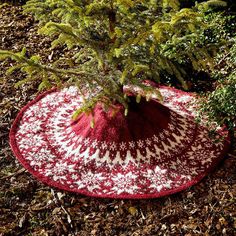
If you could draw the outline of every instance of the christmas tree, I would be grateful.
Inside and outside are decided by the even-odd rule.
[[[129,99],[123,92],[123,86],[135,85],[142,88],[143,94],[148,100],[151,93],[155,92],[161,100],[161,95],[143,82],[147,80],[153,80],[158,83],[167,81],[171,77],[176,78],[180,87],[186,90],[188,86],[185,80],[188,75],[188,68],[198,71],[211,68],[213,63],[213,57],[218,45],[209,43],[203,40],[205,32],[213,26],[205,19],[204,10],[208,9],[210,5],[224,5],[224,1],[210,1],[199,4],[192,8],[185,8],[181,9],[178,0],[170,1],[166,0],[162,1],[135,1],[129,0],[105,1],[39,0],[29,0],[25,6],[25,11],[32,13],[39,22],[40,28],[39,32],[53,38],[52,49],[59,44],[64,45],[75,54],[70,58],[60,58],[50,65],[44,65],[38,56],[27,57],[25,48],[20,54],[6,51],[0,51],[0,58],[10,57],[19,62],[16,67],[12,67],[9,72],[19,68],[28,74],[27,78],[17,84],[18,85],[31,80],[41,80],[40,89],[48,88],[55,85],[59,86],[75,84],[81,92],[87,85],[92,96],[85,101],[83,108],[77,111],[77,115],[81,112],[91,110],[98,101],[108,106],[116,100],[124,106],[127,112]],[[137,101],[141,100],[138,94]]]
[[[150,0],[106,0],[100,1],[78,0],[29,0],[25,7],[25,12],[33,12],[40,25],[39,32],[53,38],[52,49],[58,45],[65,45],[73,55],[69,58],[62,57],[48,65],[43,64],[38,56],[28,56],[25,48],[20,52],[0,51],[0,57],[4,59],[9,57],[19,62],[7,72],[20,69],[28,75],[23,81],[19,81],[17,85],[33,80],[40,80],[39,89],[49,88],[56,85],[59,89],[49,90],[25,106],[17,116],[10,133],[10,142],[15,155],[30,172],[47,184],[67,190],[86,194],[90,196],[120,198],[143,198],[158,197],[180,191],[200,181],[223,156],[229,145],[226,133],[220,128],[213,140],[209,137],[207,128],[194,122],[195,95],[169,87],[160,85],[163,81],[167,82],[170,77],[175,78],[177,87],[188,90],[188,68],[198,71],[203,70],[210,71],[214,67],[213,58],[223,39],[212,41],[206,37],[205,33],[215,27],[205,16],[210,6],[224,6],[225,2],[212,0],[198,4],[191,8],[180,8],[179,1],[167,0],[160,1]]]

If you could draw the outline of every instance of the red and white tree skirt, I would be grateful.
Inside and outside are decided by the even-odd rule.
[[[142,100],[139,104],[133,103],[129,110],[128,117],[124,116],[124,108],[117,104],[117,114],[111,111],[105,112],[100,104],[95,107],[95,127],[91,128],[91,115],[82,114],[76,122],[71,119],[73,112],[81,106],[82,100],[75,86],[58,91],[54,90],[41,95],[24,107],[18,115],[12,127],[10,134],[10,143],[15,155],[29,172],[46,184],[66,190],[91,196],[115,198],[153,198],[171,194],[185,189],[201,180],[219,161],[225,154],[229,146],[227,132],[219,131],[219,135],[225,137],[219,142],[209,137],[208,130],[203,126],[195,122],[192,102],[196,98],[192,95],[169,87],[159,87],[164,98],[162,105],[154,99],[149,102]]]

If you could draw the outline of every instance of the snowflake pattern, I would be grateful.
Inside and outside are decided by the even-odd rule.
[[[144,142],[141,140],[140,139],[137,143],[139,148],[143,148],[144,146]]]
[[[101,142],[101,148],[105,150],[106,150],[108,146],[106,142],[102,141],[104,142]]]
[[[41,149],[34,153],[30,152],[27,153],[25,158],[30,162],[30,165],[34,167],[37,166],[41,167],[44,162],[47,161],[51,161],[56,157],[54,156],[53,156],[49,150],[45,149]]]
[[[143,175],[146,177],[150,180],[151,184],[149,186],[150,189],[154,189],[159,192],[164,188],[166,188],[170,189],[171,187],[172,180],[168,179],[168,176],[166,175],[167,169],[162,169],[158,166],[156,166],[154,170],[152,170],[148,169],[146,173]]]
[[[45,112],[45,108],[43,108],[40,106],[32,106],[31,109],[32,109],[31,111],[33,115],[33,117],[37,117],[38,119],[41,118],[45,118],[47,113]],[[31,119],[30,120],[31,122]]]
[[[176,130],[175,129],[174,125],[170,124],[169,127],[170,130],[172,131]]]
[[[30,123],[23,123],[21,126],[19,131],[22,132],[27,132],[25,133],[31,132],[29,133],[34,133],[34,134],[40,131],[41,130],[42,120],[34,119],[36,120],[30,120]]]
[[[68,179],[66,177],[67,172],[68,173],[70,174],[77,171],[75,169],[75,164],[69,164],[65,162],[62,160],[59,161],[54,163],[49,163],[46,167],[42,173],[46,175],[44,176],[49,176],[55,181],[59,180],[59,181]]]
[[[148,137],[146,140],[146,142],[147,146],[151,146],[152,142]]]
[[[89,138],[85,138],[83,141],[86,146],[87,146],[90,142]]]
[[[186,160],[180,160],[178,157],[175,161],[171,161],[169,164],[169,168],[174,172],[179,173],[179,176],[188,176],[192,175],[193,176],[197,174],[195,169],[193,165],[190,169],[189,167],[191,163],[192,162],[194,161],[189,159],[188,161]]]
[[[120,147],[120,149],[124,151],[125,149],[126,151],[126,146],[125,142],[121,142]]]
[[[110,150],[115,151],[117,147],[115,143],[113,141],[109,146]]]
[[[45,142],[42,135],[29,135],[28,138],[26,134],[26,138],[22,139],[24,138],[19,138],[18,144],[20,149],[28,149],[26,148],[34,150],[43,145],[45,145]],[[22,133],[18,133],[19,135],[21,134],[22,136]],[[23,130],[22,132],[24,132]]]
[[[107,178],[103,177],[102,173],[100,173],[96,174],[91,171],[90,171],[86,173],[82,173],[81,177],[75,182],[78,186],[78,190],[79,189],[87,188],[89,192],[93,192],[96,188],[96,190],[101,188],[101,184],[104,179],[106,179]]]
[[[111,189],[111,193],[115,192],[115,193],[119,194],[123,193],[127,193],[132,194],[136,192],[139,188],[135,183],[136,178],[137,180],[137,175],[135,175],[131,172],[124,174],[118,173],[118,174],[112,177],[111,178],[114,184],[112,188]]]
[[[135,148],[135,144],[132,140],[130,143],[129,141],[129,146],[131,149]]]
[[[41,176],[53,185],[65,187],[73,191],[86,193],[90,195],[103,196],[120,196],[124,197],[133,195],[142,196],[148,194],[155,196],[163,192],[172,191],[193,180],[211,166],[220,156],[224,147],[224,142],[214,143],[209,137],[206,129],[198,128],[191,120],[194,115],[192,107],[189,103],[193,97],[185,93],[178,96],[176,91],[164,88],[160,89],[164,97],[164,105],[170,109],[170,121],[166,129],[159,133],[145,139],[126,142],[107,142],[80,136],[74,132],[71,126],[71,116],[75,108],[79,107],[82,101],[76,88],[72,87],[51,93],[42,98],[26,110],[19,122],[19,126],[15,132],[15,141],[25,163]],[[176,158],[183,151],[181,158]]]
[[[159,138],[155,135],[154,134],[153,139],[155,142],[159,142]]]
[[[93,141],[91,145],[93,148],[97,148],[98,144],[99,143],[95,140],[96,141]]]

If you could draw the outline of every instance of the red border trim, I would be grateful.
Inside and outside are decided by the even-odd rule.
[[[173,190],[165,190],[157,194],[134,194],[106,195],[107,194],[102,195],[96,194],[82,190],[75,191],[63,185],[52,180],[48,177],[43,176],[31,168],[31,166],[26,162],[19,149],[16,142],[15,135],[20,121],[25,111],[31,106],[40,100],[47,95],[53,92],[57,91],[57,89],[53,89],[39,95],[34,99],[22,108],[15,119],[12,125],[9,135],[9,139],[10,145],[14,154],[20,162],[32,175],[36,177],[44,183],[52,187],[56,187],[56,188],[85,195],[91,197],[103,198],[120,199],[141,199],[156,198],[161,197],[179,192],[188,188],[196,184],[202,180],[208,173],[215,169],[215,168],[227,153],[229,149],[230,145],[230,141],[229,136],[225,139],[224,147],[221,154],[212,164],[209,168],[204,171],[206,172],[197,176],[197,177],[183,185]],[[166,86],[159,86],[168,89],[180,94],[186,94],[188,93],[177,89]]]

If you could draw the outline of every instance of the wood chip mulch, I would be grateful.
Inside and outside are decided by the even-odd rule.
[[[119,200],[91,198],[50,188],[40,183],[24,169],[14,157],[9,147],[8,138],[9,129],[19,109],[36,95],[38,82],[27,84],[17,89],[13,85],[25,77],[21,72],[17,72],[12,75],[5,75],[5,70],[15,63],[9,60],[0,63],[0,236],[13,235],[54,236],[73,235],[84,236],[136,236],[179,235],[189,236],[196,235],[227,235],[225,236],[236,235],[236,206],[235,202],[236,192],[236,163],[235,152],[231,151],[212,174],[207,177],[200,183],[180,193],[171,196],[158,199],[142,200]],[[0,7],[0,49],[18,51],[25,46],[30,54],[40,54],[45,61],[49,60],[48,55],[56,56],[67,51],[63,47],[55,49],[52,54],[50,47],[50,40],[37,34],[37,24],[30,15],[24,15],[20,6],[9,6]]]

